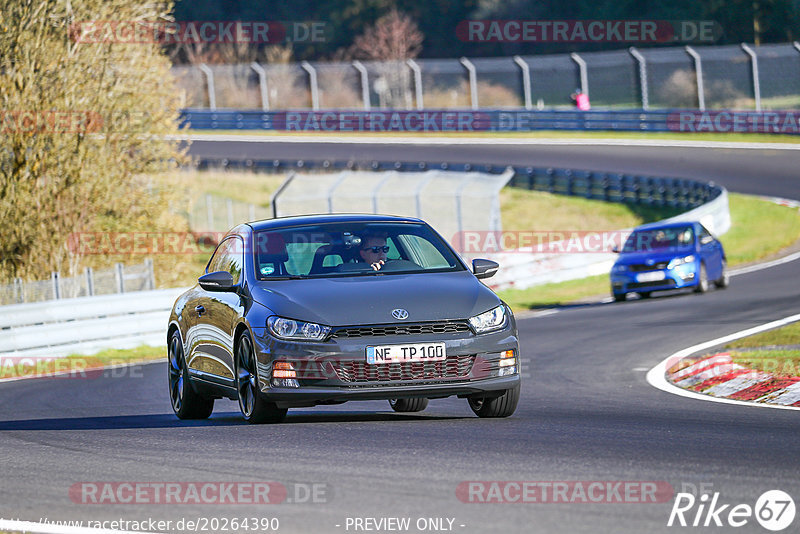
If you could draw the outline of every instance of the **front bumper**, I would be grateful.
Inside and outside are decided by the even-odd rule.
[[[456,333],[365,337],[354,339],[333,339],[319,343],[279,341],[265,332],[253,332],[257,352],[259,383],[262,396],[280,407],[299,407],[338,403],[353,400],[378,400],[405,397],[424,397],[428,398],[482,394],[490,396],[518,386],[520,382],[520,356],[516,328],[512,317],[504,329],[491,333],[479,335],[462,332]],[[447,358],[446,362],[402,363],[371,365],[366,363],[366,346],[418,343],[443,341]],[[289,362],[296,371],[296,379],[289,382],[271,379],[275,362]],[[515,351],[515,369],[500,366],[499,362],[504,351]]]
[[[653,291],[659,291],[692,287],[696,286],[698,282],[697,270],[694,264],[685,264],[669,269],[634,272],[627,271],[623,272],[612,272],[610,277],[612,292],[619,295],[630,292]],[[640,281],[639,275],[649,275],[653,273],[663,273],[663,280],[650,280]]]

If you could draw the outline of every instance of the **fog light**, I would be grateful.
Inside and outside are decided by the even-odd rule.
[[[511,366],[509,367],[503,367],[499,369],[498,374],[499,377],[505,376],[512,375],[516,373],[516,366]]]
[[[501,358],[499,362],[499,365],[501,368],[504,367],[514,366],[516,362],[514,352],[513,350],[507,350],[501,353]]]
[[[290,362],[275,362],[273,366],[273,378],[281,378],[285,379],[290,378],[296,378],[296,372],[293,366]]]
[[[693,280],[695,277],[695,273],[693,272],[689,272],[687,273],[683,273],[680,275],[681,277],[684,281],[689,280]]]
[[[298,388],[300,387],[298,381],[295,379],[287,379],[273,378],[272,383],[273,387],[287,387]]]

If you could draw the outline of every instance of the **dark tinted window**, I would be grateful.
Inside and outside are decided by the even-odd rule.
[[[694,241],[694,229],[689,225],[680,227],[662,228],[635,231],[628,238],[623,249],[624,252],[641,252],[654,251],[672,248],[684,248],[691,247]]]

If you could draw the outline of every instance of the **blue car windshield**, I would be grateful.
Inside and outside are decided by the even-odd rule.
[[[335,222],[264,230],[254,233],[255,267],[259,280],[355,276],[428,272],[441,272],[466,270],[464,266],[444,241],[428,225],[415,223],[357,222]]]
[[[638,252],[665,251],[671,249],[682,249],[691,247],[694,242],[694,231],[692,226],[684,226],[680,227],[660,228],[634,231],[627,239],[623,248],[623,252]]]

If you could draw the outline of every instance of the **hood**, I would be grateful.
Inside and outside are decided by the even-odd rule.
[[[501,301],[493,292],[481,283],[468,271],[458,272],[357,276],[259,282],[250,289],[254,300],[270,309],[274,314],[293,319],[315,322],[331,326],[391,323],[397,322],[391,315],[391,311],[400,307],[408,311],[408,323],[452,319],[466,319],[499,305]]]
[[[635,252],[621,253],[615,263],[624,265],[637,264],[646,264],[649,259],[654,263],[667,262],[674,258],[687,256],[694,253],[691,247],[669,247],[657,251]]]

